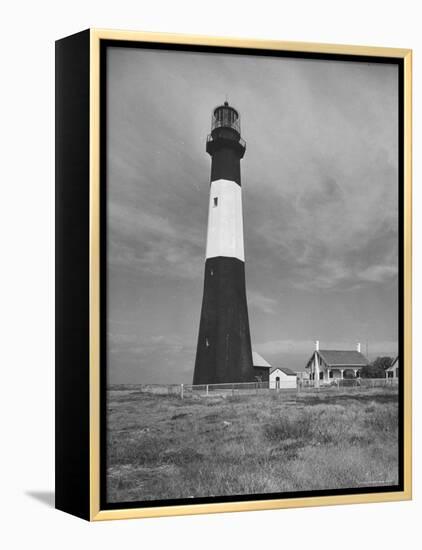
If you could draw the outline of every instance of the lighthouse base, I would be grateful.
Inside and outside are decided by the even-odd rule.
[[[252,354],[245,285],[245,263],[237,258],[222,257],[208,258],[205,265],[205,280],[193,384],[208,384],[252,382],[256,380],[253,367]]]

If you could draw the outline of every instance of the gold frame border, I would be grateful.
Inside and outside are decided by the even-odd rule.
[[[412,50],[395,48],[244,39],[190,35],[97,29],[90,29],[90,36],[90,331],[90,517],[91,521],[232,512],[346,504],[367,503],[407,500],[412,499],[412,383],[411,374],[412,332],[412,134]],[[167,506],[151,508],[126,508],[111,510],[100,510],[100,294],[100,247],[99,238],[100,208],[99,155],[100,121],[100,77],[99,56],[101,39],[167,43],[174,44],[219,46],[350,55],[381,56],[404,59],[404,259],[404,348],[406,360],[406,374],[404,389],[404,490],[399,492],[375,493],[352,495],[306,497],[287,499],[274,499],[255,501]]]

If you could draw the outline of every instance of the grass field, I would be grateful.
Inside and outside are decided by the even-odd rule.
[[[139,386],[115,386],[108,390],[108,442],[107,501],[114,502],[299,491],[308,490],[347,488],[398,483],[398,405],[397,388],[299,394],[269,391],[259,395],[192,397],[181,400],[178,396],[146,393]]]

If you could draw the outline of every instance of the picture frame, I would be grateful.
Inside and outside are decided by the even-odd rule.
[[[89,521],[209,513],[408,500],[412,496],[411,383],[411,213],[412,51],[407,49],[242,39],[95,29],[90,29],[56,41],[56,418],[56,508]],[[296,60],[327,61],[361,64],[388,64],[397,68],[398,79],[397,104],[398,130],[398,288],[398,344],[400,360],[400,377],[397,383],[398,406],[398,483],[347,488],[240,494],[177,498],[123,501],[108,502],[106,498],[108,479],[106,469],[108,419],[106,361],[109,350],[107,346],[107,243],[106,236],[108,220],[106,175],[108,168],[107,132],[108,128],[107,63],[106,51],[110,47],[145,51],[223,55]],[[219,112],[228,102],[214,109],[214,124],[218,125]],[[213,385],[199,377],[194,385]]]

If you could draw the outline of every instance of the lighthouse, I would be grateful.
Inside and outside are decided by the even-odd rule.
[[[241,138],[239,112],[226,102],[222,105],[217,107],[212,112],[211,133],[207,136],[206,151],[211,157],[211,177],[209,201],[204,287],[193,383],[204,384],[251,382],[255,380],[253,364],[246,294],[241,179],[240,162],[246,152],[246,142]]]

